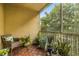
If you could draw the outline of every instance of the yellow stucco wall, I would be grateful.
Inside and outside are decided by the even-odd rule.
[[[3,13],[4,15],[3,10],[3,6],[4,5],[0,4],[0,35],[3,35],[4,33],[4,16]],[[0,49],[1,47],[1,38],[0,40]]]
[[[37,16],[38,12],[30,10],[25,8],[23,8],[25,9],[21,8],[17,7],[19,8],[9,5],[5,5],[4,8],[5,15],[5,19],[4,23],[6,24],[4,24],[5,30],[5,34],[11,34],[16,37],[21,37],[30,35],[32,39],[33,38],[34,38],[39,30],[40,28],[40,21],[39,16],[38,14]]]
[[[22,37],[30,35],[32,39],[36,37],[38,32],[40,29],[40,20],[39,15],[37,11],[31,10],[27,8],[23,8],[17,7],[7,4],[6,3],[3,7],[3,4],[0,4],[0,35],[7,34],[11,34],[15,37]],[[0,49],[1,47],[1,38],[0,40]]]

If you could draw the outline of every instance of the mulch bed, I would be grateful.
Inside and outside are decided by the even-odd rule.
[[[46,52],[44,50],[36,48],[38,47],[33,45],[32,46],[26,47],[18,47],[12,50],[12,56],[45,56],[46,54]]]

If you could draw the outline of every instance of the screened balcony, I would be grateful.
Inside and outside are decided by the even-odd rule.
[[[59,39],[61,39],[63,41],[69,41],[70,43],[71,49],[70,47],[69,55],[79,55],[79,4],[75,3],[77,4],[71,3],[68,4],[68,3],[59,4],[55,3],[52,4],[50,4],[45,8],[41,11],[40,15],[41,23],[40,22],[41,26],[41,30],[42,34],[47,35],[52,35],[54,38],[54,42],[55,42]]]
[[[16,56],[55,56],[53,55],[58,56],[79,56],[79,4],[75,3],[68,3],[70,4],[66,3],[60,4],[54,3],[48,4],[50,3],[46,4],[37,4],[33,3],[35,4],[9,4],[11,5],[7,4],[3,4],[5,5],[3,6],[1,3],[2,8],[1,6],[1,12],[3,11],[3,12],[5,11],[4,15],[6,16],[4,18],[3,16],[0,21],[2,21],[1,24],[2,27],[1,30],[2,35],[5,36],[2,34],[8,34],[6,33],[10,34],[11,32],[14,42],[13,40],[12,44],[10,44],[12,49],[11,50],[11,55]],[[5,21],[4,23],[3,19],[3,17]],[[1,45],[0,45],[1,48],[3,46]],[[5,23],[5,26],[3,26],[4,24]],[[4,7],[4,8],[2,11],[2,9]],[[4,13],[0,14],[3,15],[3,14]],[[4,43],[3,45],[5,45]],[[52,51],[49,51],[50,50]]]

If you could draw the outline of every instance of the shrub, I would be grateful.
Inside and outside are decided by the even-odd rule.
[[[60,39],[57,41],[58,45],[57,50],[58,48],[58,53],[63,56],[68,56],[69,55],[70,47],[69,41],[63,41],[63,43]]]

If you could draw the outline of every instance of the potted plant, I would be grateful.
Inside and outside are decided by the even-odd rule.
[[[38,33],[38,34],[34,42],[36,42],[33,44],[37,45],[37,48],[40,48],[46,50],[47,48],[47,44],[48,40],[47,42],[47,36],[39,32]]]
[[[51,57],[52,53],[52,49],[53,51],[52,45],[52,41],[53,37],[49,35],[48,37],[47,35],[48,41],[47,49],[48,55],[50,55]]]
[[[71,47],[69,43],[69,41],[64,40],[66,41],[61,41],[60,39],[56,42],[58,42],[58,47],[57,47],[59,55],[64,56],[68,56],[69,55],[70,47]]]
[[[25,47],[23,46],[29,46],[27,45],[31,44],[30,36],[27,37],[23,38],[25,37],[20,38],[21,46]]]
[[[52,42],[52,52],[53,54],[57,54],[57,42]]]
[[[0,56],[8,56],[9,50],[8,48],[4,49],[1,49],[0,52]]]
[[[30,36],[29,36],[25,38],[25,44],[23,45],[27,46],[32,44],[32,42]]]
[[[46,51],[47,50],[48,40],[47,36],[42,34],[41,35],[39,41],[39,47],[45,50]]]
[[[40,32],[38,32],[37,37],[35,39],[33,43],[35,44],[33,45],[39,45],[40,36]]]

